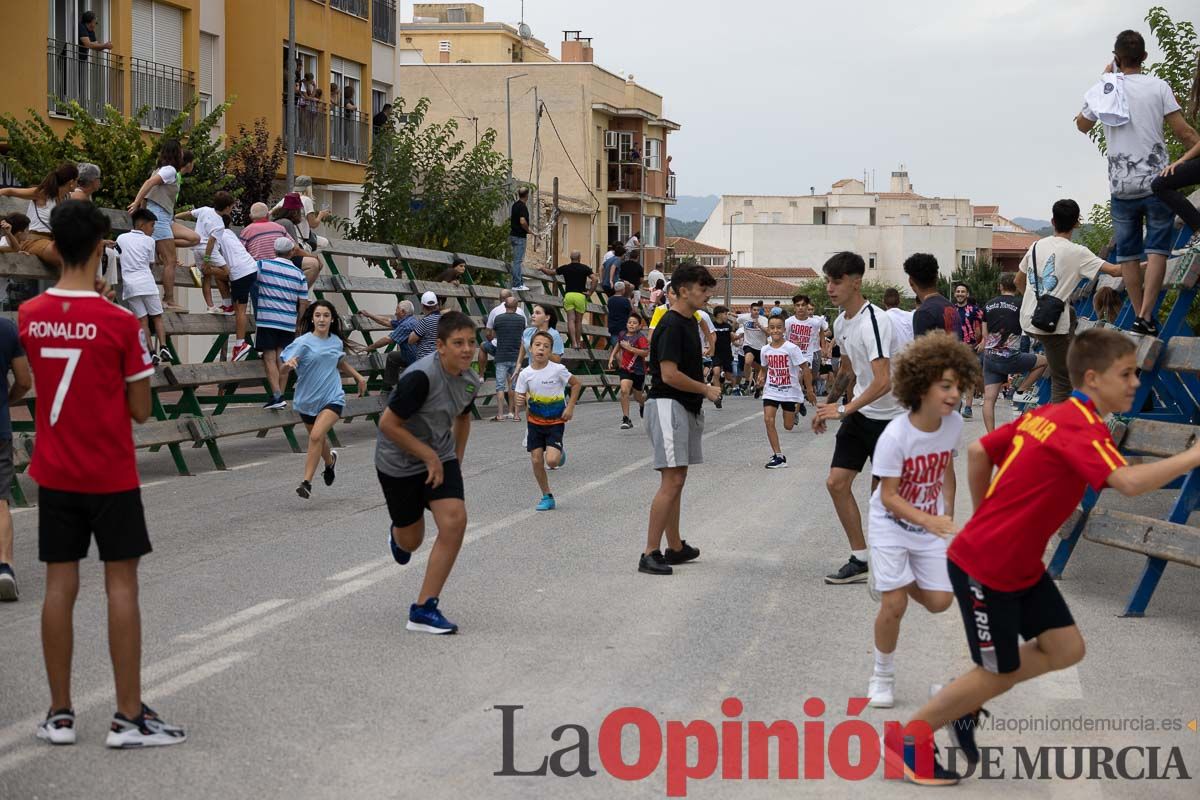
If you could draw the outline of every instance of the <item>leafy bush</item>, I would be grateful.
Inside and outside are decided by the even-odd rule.
[[[265,119],[260,118],[255,121],[253,131],[247,131],[244,126],[239,125],[237,141],[243,145],[227,159],[226,166],[233,179],[232,192],[240,199],[233,212],[235,224],[244,225],[249,223],[249,209],[256,201],[269,203],[275,178],[284,159],[284,146],[278,135],[272,144],[269,130]]]

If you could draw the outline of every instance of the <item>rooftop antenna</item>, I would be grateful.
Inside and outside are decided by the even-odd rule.
[[[521,0],[521,19],[518,28],[518,33],[522,39],[528,39],[532,38],[532,31],[529,25],[526,24],[524,20],[524,7],[525,5],[524,0]]]

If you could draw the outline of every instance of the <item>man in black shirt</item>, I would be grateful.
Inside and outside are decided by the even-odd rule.
[[[703,383],[702,346],[695,314],[706,305],[716,281],[707,268],[686,263],[674,271],[671,286],[671,308],[659,322],[651,341],[649,369],[653,380],[646,406],[646,424],[653,450],[654,468],[660,471],[660,486],[651,505],[646,549],[640,559],[638,571],[658,575],[672,574],[672,564],[681,564],[699,557],[699,550],[682,540],[679,525],[682,492],[689,465],[702,463],[703,402],[706,397],[715,402],[720,396],[720,389]],[[668,544],[665,554],[659,550],[665,533]]]
[[[526,201],[528,197],[529,189],[523,187],[518,192],[518,199],[513,204],[511,210],[510,233],[510,243],[513,253],[511,269],[511,289],[518,291],[527,290],[523,276],[523,264],[527,243],[527,238],[532,232],[529,222],[530,217]]]
[[[923,253],[916,253],[904,261],[904,271],[909,277],[910,286],[915,292],[918,302],[918,306],[912,317],[914,339],[934,329],[954,333],[957,327],[957,313],[953,304],[945,297],[938,292],[937,285],[939,267],[934,255]]]
[[[984,394],[983,417],[988,433],[995,429],[995,403],[1000,392],[1010,375],[1028,373],[1018,391],[1022,401],[1037,402],[1036,395],[1025,394],[1041,376],[1046,365],[1046,357],[1021,351],[1020,299],[1016,295],[1015,273],[1001,273],[999,280],[1000,294],[983,305],[984,321],[982,325]]]
[[[640,302],[640,288],[642,284],[644,275],[644,269],[641,263],[631,257],[627,257],[620,265],[618,269],[618,275],[619,279],[632,286],[633,293],[632,299],[635,306]]]
[[[87,10],[81,16],[77,35],[79,48],[79,61],[84,62],[88,61],[89,50],[105,51],[112,48],[112,42],[99,42],[96,31],[96,15],[95,11]]]
[[[593,269],[581,263],[581,251],[572,251],[570,256],[572,262],[554,269],[539,266],[539,270],[549,275],[557,275],[563,278],[565,291],[563,299],[563,304],[567,319],[569,336],[573,347],[582,348],[581,331],[583,315],[587,310],[587,298],[594,289]]]

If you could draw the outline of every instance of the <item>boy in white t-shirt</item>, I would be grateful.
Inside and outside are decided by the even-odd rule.
[[[547,332],[540,331],[533,334],[529,347],[531,364],[520,371],[516,381],[517,409],[528,404],[527,419],[526,447],[530,455],[534,475],[542,492],[542,498],[536,507],[537,511],[554,510],[555,500],[549,488],[547,469],[555,469],[564,464],[563,443],[566,422],[570,421],[582,388],[581,383],[560,363],[550,361],[554,340]],[[569,399],[565,396],[568,386],[571,391]]]
[[[228,286],[227,292],[233,305],[233,311],[235,318],[235,339],[231,357],[232,361],[241,361],[248,357],[251,347],[245,340],[247,328],[248,304],[258,276],[258,261],[250,255],[237,233],[227,226],[216,235],[226,266],[217,270],[218,281],[224,280]],[[230,223],[230,218],[226,216],[225,221]]]
[[[196,221],[195,230],[201,241],[193,250],[194,263],[193,270],[200,273],[200,287],[209,313],[230,315],[234,313],[228,282],[227,260],[217,247],[220,234],[227,228],[224,218],[232,212],[235,200],[230,192],[218,191],[213,197],[212,206],[204,206],[174,215],[176,219],[188,219]],[[212,290],[215,279],[220,295],[220,305],[213,305]]]
[[[827,321],[824,317],[812,315],[814,307],[810,298],[802,293],[792,297],[794,314],[785,320],[785,332],[787,340],[797,345],[805,355],[806,361],[802,375],[806,398],[815,405],[814,370],[819,368],[818,357],[822,349],[824,334],[830,328]]]
[[[153,354],[154,362],[171,361],[172,355],[168,346],[162,317],[163,307],[151,267],[156,255],[155,242],[152,235],[157,219],[153,212],[145,208],[137,208],[131,215],[132,227],[130,231],[117,237],[116,243],[120,253],[120,268],[123,302],[140,321],[147,346],[151,340],[151,323],[157,339],[157,347],[146,348]]]
[[[893,360],[892,385],[894,394],[910,411],[890,421],[875,445],[872,472],[879,482],[870,499],[869,534],[870,584],[882,602],[874,623],[874,668],[867,693],[871,707],[890,708],[894,703],[894,658],[901,622],[910,598],[936,614],[948,609],[954,598],[946,564],[947,539],[959,529],[953,519],[955,489],[954,460],[962,434],[963,418],[956,410],[963,393],[971,391],[981,377],[978,359],[972,348],[955,340],[949,333],[933,332],[913,341]]]
[[[806,358],[800,347],[785,339],[783,316],[772,316],[767,325],[768,340],[761,350],[761,365],[763,369],[758,386],[762,391],[764,421],[773,455],[764,467],[768,469],[786,468],[788,464],[781,450],[775,423],[778,409],[782,409],[785,430],[793,430],[797,409],[802,416],[806,413],[801,392],[801,372]]]

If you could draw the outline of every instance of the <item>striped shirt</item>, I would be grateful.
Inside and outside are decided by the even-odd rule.
[[[437,328],[441,316],[440,312],[434,312],[423,316],[416,321],[412,331],[420,337],[416,347],[417,358],[421,358],[437,350]]]
[[[272,259],[260,261],[257,283],[256,326],[295,332],[297,322],[297,302],[307,299],[308,289],[304,274],[290,260]]]
[[[255,260],[263,260],[274,259],[276,255],[274,244],[277,238],[288,236],[287,230],[276,222],[265,220],[246,225],[239,235],[246,249]]]

